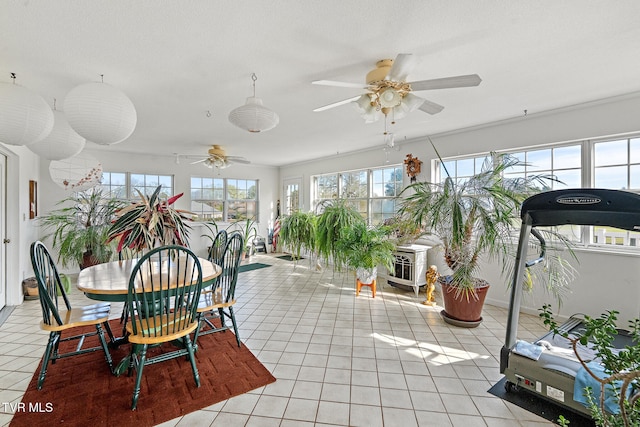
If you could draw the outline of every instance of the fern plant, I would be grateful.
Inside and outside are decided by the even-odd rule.
[[[383,266],[389,270],[393,269],[395,258],[392,254],[396,246],[388,239],[390,231],[387,227],[374,227],[370,228],[363,222],[356,222],[354,225],[343,228],[337,246],[340,252],[344,254],[346,262],[349,266],[355,269],[361,268],[367,270],[372,270],[378,266]]]
[[[284,217],[281,221],[280,239],[285,246],[289,247],[293,255],[296,259],[300,258],[303,249],[314,253],[316,245],[316,226],[317,218],[316,214],[297,211],[289,215]]]
[[[343,229],[359,223],[365,224],[364,218],[344,199],[335,199],[321,204],[317,207],[323,212],[318,217],[316,229],[316,247],[319,255],[327,262],[332,261],[335,269],[339,271],[345,262],[345,254],[338,249],[338,242]]]

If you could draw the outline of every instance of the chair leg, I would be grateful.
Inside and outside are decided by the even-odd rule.
[[[146,354],[148,346],[147,344],[144,344],[140,353],[140,357],[137,364],[137,372],[136,381],[134,389],[132,401],[132,405],[131,409],[134,410],[136,409],[138,400],[140,393],[142,374],[146,359]]]
[[[197,341],[202,324],[203,323],[204,313],[198,313],[198,315],[197,319],[198,323],[196,329],[194,333],[193,344],[195,348],[196,351],[197,349]]]
[[[105,338],[105,334],[103,329],[101,325],[97,323],[96,327],[99,339],[102,347],[105,354],[105,358],[108,364],[110,370],[112,374],[114,373],[113,362],[112,358],[108,349],[108,346]],[[105,322],[106,328],[109,328],[108,323],[109,322]],[[110,330],[107,331],[110,332]]]
[[[233,307],[229,307],[230,318],[231,318],[232,323],[238,346],[239,347],[241,347],[241,343],[238,330],[234,312]]]
[[[107,321],[103,323],[104,327],[105,332],[106,330],[107,335],[109,338],[110,343],[114,343],[115,341],[116,340],[110,327],[110,325],[108,321]]]
[[[197,387],[200,387],[200,379],[198,370],[196,365],[195,356],[195,352],[193,344],[188,334],[184,338],[185,345],[187,349],[188,353],[189,360],[192,368],[195,382]]]
[[[49,339],[43,356],[41,370],[38,380],[37,388],[40,390],[41,389],[45,379],[49,362],[51,358],[51,355],[54,350],[54,346],[58,341],[60,334],[60,332],[50,332]]]
[[[224,317],[225,319],[225,314],[223,308],[219,308],[218,310],[221,324],[221,329],[224,329],[225,327],[225,322]]]

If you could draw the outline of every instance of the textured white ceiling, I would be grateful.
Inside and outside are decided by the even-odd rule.
[[[600,1],[566,0],[483,0],[350,1],[340,0],[243,1],[183,0],[25,0],[0,2],[0,82],[10,82],[9,73],[16,73],[20,84],[40,93],[51,105],[56,97],[60,106],[67,92],[78,84],[101,79],[127,93],[138,111],[138,127],[127,141],[103,149],[162,154],[205,154],[208,144],[224,144],[229,155],[243,156],[257,164],[281,165],[383,144],[384,123],[365,124],[350,104],[314,114],[314,108],[357,95],[361,90],[311,85],[311,81],[321,79],[361,82],[378,59],[393,58],[399,53],[413,53],[420,59],[409,81],[476,73],[483,79],[479,87],[420,92],[416,93],[446,107],[440,114],[432,116],[418,111],[388,127],[400,141],[515,117],[527,110],[530,114],[632,92],[640,91],[640,2],[633,0]],[[280,115],[280,126],[266,133],[250,134],[230,125],[226,116],[252,94],[251,75],[257,73],[257,96]]]

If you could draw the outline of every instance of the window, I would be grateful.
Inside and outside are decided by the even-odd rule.
[[[116,198],[135,201],[140,199],[136,189],[145,195],[150,195],[154,192],[158,185],[162,185],[161,194],[165,197],[173,196],[173,177],[170,175],[159,175],[141,174],[125,172],[103,172],[100,187],[107,193]]]
[[[197,177],[191,177],[191,211],[204,219],[211,219],[217,221],[234,221],[249,218],[258,219],[258,180]]]
[[[352,206],[371,224],[380,224],[387,218],[394,216],[396,212],[396,198],[402,189],[402,166],[392,166],[382,168],[348,171],[331,174],[321,175],[312,178],[315,198],[314,202],[316,206],[324,201],[339,198],[347,199]]]
[[[532,174],[551,174],[560,181],[551,183],[552,189],[573,188],[604,188],[640,192],[640,135],[634,135],[629,137],[588,140],[570,144],[561,144],[528,150],[509,152],[526,164],[507,173],[511,176],[528,176]],[[587,246],[612,247],[640,247],[640,233],[601,226],[562,226],[557,229],[575,242]],[[465,157],[467,158],[445,159],[436,169],[438,180],[443,181],[448,174],[458,180],[462,180],[479,171],[486,156]]]

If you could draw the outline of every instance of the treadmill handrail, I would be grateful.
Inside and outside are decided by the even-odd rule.
[[[541,233],[537,229],[532,228],[530,232],[533,235],[538,239],[541,248],[540,253],[538,258],[525,263],[525,268],[529,268],[539,263],[544,261],[546,250],[546,242]]]
[[[626,191],[605,189],[580,188],[576,189],[566,189],[543,192],[530,197],[523,202],[521,208],[521,219],[530,216],[532,226],[583,225],[609,226],[632,231],[640,231],[640,195]]]

